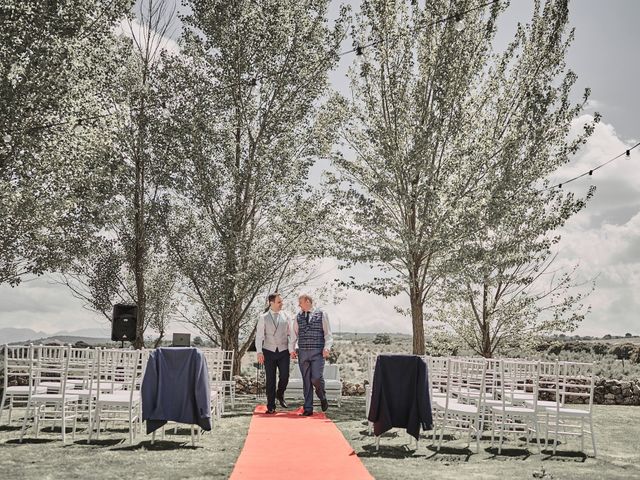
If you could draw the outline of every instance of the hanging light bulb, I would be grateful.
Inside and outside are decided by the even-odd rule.
[[[251,100],[257,105],[261,104],[261,86],[259,81],[257,77],[253,77],[248,81],[249,87],[250,85],[249,93]]]
[[[162,101],[161,108],[161,116],[164,118],[169,118],[170,116],[170,112],[168,108],[167,109],[166,101]]]
[[[360,71],[360,76],[362,77],[366,76],[367,66],[366,61],[364,55],[364,47],[357,43],[354,50],[355,54],[355,64],[356,68]]]
[[[455,18],[454,29],[459,32],[461,32],[465,27],[464,21],[462,15],[459,13],[457,13],[454,18]]]

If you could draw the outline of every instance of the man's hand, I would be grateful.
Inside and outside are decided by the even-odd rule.
[[[297,357],[297,352],[293,351],[291,351],[290,354],[290,358],[292,359],[296,359]]]
[[[326,349],[323,349],[322,356],[323,354],[323,358],[328,359],[330,355],[330,350]]]
[[[262,353],[258,353],[257,356],[257,360],[260,365],[263,365],[264,363],[264,354]]]

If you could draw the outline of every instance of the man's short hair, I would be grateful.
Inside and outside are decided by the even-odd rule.
[[[306,293],[301,293],[298,298],[300,299],[304,299],[309,301],[309,302],[313,304],[313,299],[310,295]]]
[[[274,293],[270,293],[267,298],[268,303],[270,303],[274,302],[277,298],[277,297],[281,296],[279,292],[272,292]]]

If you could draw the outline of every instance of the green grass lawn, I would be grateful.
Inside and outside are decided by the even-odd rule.
[[[28,430],[23,444],[18,443],[20,429],[14,421],[14,427],[0,426],[0,479],[64,479],[73,478],[96,479],[195,479],[228,478],[244,443],[255,402],[249,396],[236,401],[235,411],[227,409],[224,417],[211,432],[203,434],[195,448],[191,446],[190,428],[178,428],[177,436],[173,434],[173,428],[167,428],[164,441],[157,434],[155,443],[151,446],[151,435],[138,435],[131,446],[128,439],[128,430],[118,427],[101,434],[100,441],[94,441],[90,444],[86,444],[87,434],[82,429],[77,432],[75,441],[71,441],[70,434],[64,447],[61,441],[59,428],[54,432],[41,430],[39,438],[35,439],[33,429]],[[3,422],[7,419],[5,412]]]
[[[640,408],[619,406],[594,406],[594,423],[598,456],[594,459],[589,448],[585,454],[576,451],[580,448],[579,439],[569,439],[569,443],[560,446],[555,457],[543,447],[543,453],[538,455],[535,443],[527,445],[525,440],[511,439],[503,448],[501,455],[490,448],[490,437],[482,438],[479,454],[475,454],[475,443],[468,449],[466,443],[466,436],[461,439],[447,438],[439,454],[431,444],[431,438],[423,434],[416,451],[414,441],[402,429],[393,429],[380,438],[380,449],[376,452],[374,437],[368,435],[364,414],[364,402],[362,398],[345,398],[341,409],[330,409],[329,416],[333,419],[371,474],[378,479],[392,479],[396,480],[433,478],[442,479],[517,479],[521,478],[574,479],[618,479],[640,478]],[[591,441],[584,441],[588,448]]]
[[[381,437],[379,452],[375,450],[374,437],[367,435],[363,397],[344,398],[341,409],[332,403],[328,413],[375,478],[396,480],[434,478],[441,479],[538,478],[571,479],[640,478],[640,407],[596,406],[594,417],[597,436],[598,458],[578,454],[579,443],[575,439],[561,447],[555,457],[548,452],[538,455],[535,446],[511,439],[501,456],[490,450],[488,439],[483,439],[479,455],[468,449],[464,440],[449,440],[438,454],[426,436],[421,439],[417,451],[408,448],[409,437],[403,430],[395,429]],[[23,444],[18,444],[19,428],[15,422],[13,427],[0,426],[0,479],[105,478],[109,479],[168,478],[228,478],[242,448],[255,402],[252,397],[242,397],[233,412],[229,409],[211,433],[204,434],[195,448],[191,447],[188,428],[180,429],[177,435],[168,429],[164,441],[158,439],[155,445],[150,445],[150,436],[140,435],[130,447],[126,429],[113,429],[102,435],[100,441],[87,445],[83,426],[73,442],[69,440],[64,447],[59,439],[59,431],[45,430],[36,441],[30,429]]]

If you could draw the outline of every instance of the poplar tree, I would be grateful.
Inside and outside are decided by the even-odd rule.
[[[328,92],[328,72],[337,64],[340,45],[344,36],[346,12],[342,12],[333,26],[327,20],[328,0],[314,0],[307,2],[274,0],[257,2],[212,0],[186,2],[192,13],[183,19],[187,29],[181,41],[182,53],[166,59],[163,83],[168,113],[164,139],[156,148],[165,148],[172,160],[167,163],[164,195],[171,212],[166,228],[172,255],[185,279],[184,292],[196,307],[185,312],[185,319],[222,348],[237,351],[234,372],[238,373],[242,357],[253,340],[258,311],[264,308],[266,295],[272,290],[289,290],[314,275],[310,259],[322,256],[328,206],[309,184],[309,171],[317,158],[327,154],[337,119],[332,111],[323,108],[323,99]]]
[[[346,221],[339,230],[337,254],[346,268],[363,263],[382,273],[372,280],[352,278],[348,285],[385,296],[408,295],[413,333],[413,353],[425,354],[425,322],[438,306],[437,287],[446,279],[451,281],[472,271],[461,268],[477,261],[500,271],[492,244],[492,231],[514,229],[507,219],[520,221],[523,237],[511,231],[508,241],[514,250],[541,249],[530,239],[546,234],[583,206],[585,201],[550,190],[536,197],[535,190],[545,187],[545,177],[567,161],[593,129],[590,123],[578,140],[568,139],[568,128],[585,104],[571,105],[569,98],[576,75],[565,69],[564,58],[573,33],[566,34],[568,11],[566,0],[537,1],[530,23],[519,26],[515,36],[504,52],[495,52],[492,45],[499,15],[506,7],[505,2],[482,3],[470,0],[441,1],[427,0],[423,7],[416,2],[364,0],[354,33],[354,50],[360,65],[351,70],[352,98],[342,104],[349,120],[342,131],[343,149],[335,155],[336,174],[332,178],[335,196],[341,203]],[[470,246],[479,243],[492,255],[479,255]],[[535,196],[536,213],[529,215],[525,210]],[[531,261],[536,252],[528,252],[515,261]]]

